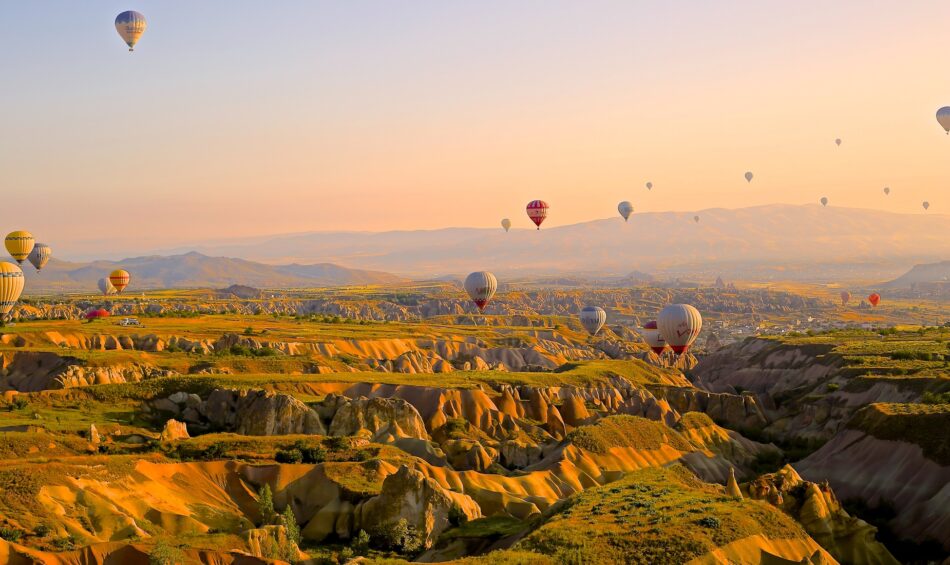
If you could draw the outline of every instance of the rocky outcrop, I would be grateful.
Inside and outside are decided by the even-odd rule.
[[[212,392],[203,406],[203,414],[212,425],[246,435],[323,434],[327,433],[316,412],[292,396],[256,390],[240,391],[219,389]]]
[[[754,395],[740,395],[725,393],[711,393],[697,388],[675,387],[650,387],[651,392],[657,397],[665,399],[673,409],[681,413],[692,412],[701,412],[707,414],[715,421],[727,427],[742,429],[760,429],[767,425],[769,421]]]
[[[166,423],[160,435],[160,441],[165,442],[188,438],[190,437],[188,433],[186,424],[182,422],[173,419],[169,419]]]
[[[858,565],[898,565],[897,561],[883,545],[875,539],[877,529],[860,519],[850,516],[843,508],[827,482],[821,484],[804,481],[791,466],[787,465],[777,472],[760,476],[743,487],[751,498],[763,500],[782,509],[803,525],[808,534],[840,562]]]
[[[419,413],[409,402],[398,398],[361,398],[340,402],[342,397],[326,399],[325,404],[338,404],[329,427],[329,435],[346,436],[366,434],[373,441],[381,443],[391,443],[398,439],[404,438],[429,439],[425,426]]]
[[[921,412],[931,411],[933,415],[888,413],[886,406],[872,405],[862,411],[841,431],[819,449],[794,466],[807,480],[827,481],[844,500],[861,500],[868,508],[891,507],[897,515],[886,524],[897,536],[919,544],[932,540],[942,545],[945,551],[950,551],[950,462],[946,459],[946,449],[939,451],[939,445],[946,445],[947,416],[950,412],[937,406],[911,405]]]
[[[386,477],[379,495],[368,500],[360,508],[358,520],[363,529],[372,532],[384,531],[404,518],[421,537],[425,548],[431,547],[437,537],[454,523],[480,518],[482,514],[478,504],[469,496],[447,490],[431,479],[421,473],[406,466],[401,466],[398,471]]]

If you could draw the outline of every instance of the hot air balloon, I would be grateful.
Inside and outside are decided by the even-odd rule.
[[[24,275],[21,269],[17,266],[8,262],[0,262],[0,320],[5,321],[18,300],[23,290],[25,282]]]
[[[126,270],[118,269],[110,273],[109,280],[118,293],[122,292],[130,282],[130,275]]]
[[[84,315],[87,320],[91,320],[101,318],[109,317],[110,313],[106,310],[102,308],[94,309]]]
[[[659,331],[656,321],[651,321],[644,325],[641,333],[645,341],[654,353],[658,355],[662,354],[667,345]]]
[[[9,233],[5,239],[5,246],[10,255],[20,264],[29,256],[34,246],[35,241],[32,235],[26,231],[19,230]]]
[[[888,187],[884,187],[883,191],[885,195],[889,195],[890,191],[890,188]]]
[[[871,305],[876,307],[879,303],[881,299],[881,296],[877,293],[871,293],[867,298],[868,301]]]
[[[840,297],[842,305],[842,306],[847,305],[851,298],[851,293],[847,291],[843,291],[840,293]]]
[[[828,198],[826,197],[822,197],[820,200],[822,206],[827,206],[828,202]]]
[[[937,111],[936,116],[938,122],[945,130],[950,135],[950,106],[946,106],[941,108]]]
[[[116,293],[117,292],[115,288],[107,277],[103,277],[98,282],[98,287],[100,291],[104,296]]]
[[[41,271],[50,258],[52,253],[50,246],[42,243],[36,243],[33,248],[28,257],[29,262],[35,267],[37,271]]]
[[[694,221],[694,222],[698,223],[700,221],[700,217],[697,215],[693,217]]]
[[[134,47],[144,33],[147,27],[147,23],[145,17],[141,13],[134,11],[126,11],[119,14],[115,20],[115,26],[117,31],[123,40],[128,46],[131,53],[134,49]]]
[[[633,211],[633,205],[628,201],[623,201],[618,204],[618,210],[620,214],[626,222]]]
[[[836,138],[835,141],[836,146],[840,146],[842,142],[843,141],[839,138]]]
[[[506,218],[501,221],[501,225],[507,233],[510,229],[511,225],[512,225],[510,219]]]
[[[658,328],[666,343],[670,345],[675,353],[680,354],[685,353],[698,336],[702,327],[702,318],[698,310],[691,305],[683,304],[672,304],[665,307],[660,313],[657,320]]]
[[[579,317],[581,323],[590,335],[595,335],[606,322],[606,312],[600,307],[588,306],[583,308]]]
[[[922,207],[923,207],[925,211],[929,209],[930,205],[931,204],[927,201],[925,201],[922,203]]]
[[[497,289],[497,280],[492,273],[485,271],[480,271],[469,274],[464,283],[464,287],[472,300],[482,312],[495,293]]]
[[[540,229],[540,225],[546,218],[549,206],[547,203],[541,200],[533,200],[527,205],[526,210],[528,216],[536,225],[538,230]]]
[[[750,183],[753,178],[753,174],[751,171],[747,171],[744,175],[744,176],[748,183],[749,181]]]
[[[648,190],[652,190],[653,184],[652,182],[647,182],[646,185],[645,185]]]

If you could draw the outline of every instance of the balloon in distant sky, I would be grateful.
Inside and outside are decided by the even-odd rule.
[[[510,219],[506,218],[501,221],[501,225],[507,233],[509,231],[512,224],[511,223]]]
[[[926,210],[928,210],[930,206],[930,204],[927,200],[922,203],[922,207]]]
[[[646,188],[649,190],[651,190],[653,186],[653,183],[651,182],[647,182],[646,184]]]
[[[99,290],[104,296],[107,295],[113,294],[117,292],[115,288],[110,281],[108,277],[102,277],[98,282],[98,286]]]
[[[885,195],[889,195],[890,193],[890,188],[888,187],[884,187],[883,191]]]
[[[845,305],[850,301],[851,297],[851,293],[847,291],[842,291],[840,294],[842,305]]]
[[[22,271],[18,266],[8,262],[0,262],[0,317],[6,318],[15,305],[23,290],[25,282],[24,276]]]
[[[134,11],[126,11],[119,14],[115,20],[115,26],[117,31],[123,40],[129,47],[130,52],[134,50],[134,47],[144,33],[147,27],[147,23],[145,17],[141,13]]]
[[[658,326],[656,321],[651,321],[645,324],[641,332],[644,339],[653,352],[659,355],[666,349],[667,345],[659,331]]]
[[[20,265],[28,257],[34,247],[35,241],[32,235],[26,231],[18,230],[8,234],[5,239],[5,247],[10,254]]]
[[[122,292],[130,282],[130,275],[128,271],[120,269],[117,269],[110,273],[109,280],[118,293]]]
[[[591,335],[595,335],[606,322],[606,313],[601,307],[588,306],[583,308],[580,314],[580,322],[588,332]]]
[[[665,307],[660,313],[657,320],[658,328],[666,343],[670,345],[674,352],[678,354],[684,353],[697,338],[702,328],[702,318],[698,310],[691,305],[683,304],[672,304]]]
[[[941,108],[937,111],[936,116],[938,122],[945,130],[950,135],[950,106],[946,106]]]
[[[820,200],[822,206],[827,206],[828,202],[829,201],[827,197],[822,197]]]
[[[694,222],[698,223],[700,221],[700,217],[698,215],[693,217],[694,221]]]
[[[842,142],[843,141],[839,138],[836,138],[835,140],[835,144],[838,146],[840,146]]]
[[[546,218],[549,207],[547,203],[541,200],[534,200],[529,203],[526,208],[527,215],[536,225],[538,230],[540,229],[540,225]]]
[[[881,299],[881,296],[877,293],[873,293],[868,296],[868,301],[871,305],[876,307],[879,303]]]
[[[750,183],[753,178],[753,174],[751,171],[747,171],[744,175],[744,176],[748,183],[749,181]]]
[[[483,310],[495,293],[497,289],[497,280],[492,273],[484,271],[470,273],[464,282],[464,287],[472,300],[480,310]]]
[[[37,271],[41,271],[48,261],[52,254],[50,246],[42,243],[36,243],[28,257],[31,264],[35,267]]]
[[[633,211],[633,205],[628,201],[623,201],[618,204],[618,210],[621,216],[622,216],[626,222]]]

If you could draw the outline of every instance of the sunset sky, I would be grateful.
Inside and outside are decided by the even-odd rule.
[[[921,200],[932,202],[930,213],[950,212],[950,140],[933,118],[937,107],[949,105],[950,1],[597,1],[242,1],[130,0],[4,2],[0,7],[0,117],[0,192],[3,196],[2,229],[31,229],[40,240],[100,241],[148,246],[297,231],[405,229],[497,225],[502,216],[528,228],[523,205],[537,197],[551,203],[550,226],[615,215],[619,200],[631,200],[636,212],[813,202],[826,195],[836,205],[922,213]],[[129,8],[144,12],[150,27],[132,55],[112,27],[116,14]],[[751,185],[741,177],[747,169],[756,175]]]

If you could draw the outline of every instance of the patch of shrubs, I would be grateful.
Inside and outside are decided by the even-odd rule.
[[[230,347],[229,352],[230,354],[235,356],[256,357],[272,357],[278,355],[278,351],[276,349],[269,347],[264,347],[253,349],[243,345],[235,344]]]
[[[16,542],[22,537],[23,533],[20,529],[5,527],[0,527],[0,538],[10,542]]]
[[[696,521],[697,524],[704,527],[712,529],[718,529],[721,527],[721,523],[719,519],[711,516],[706,516]]]
[[[302,441],[298,441],[291,448],[278,450],[275,454],[275,461],[282,463],[298,463],[317,464],[325,461],[327,457],[327,451],[321,446],[311,446]]]

